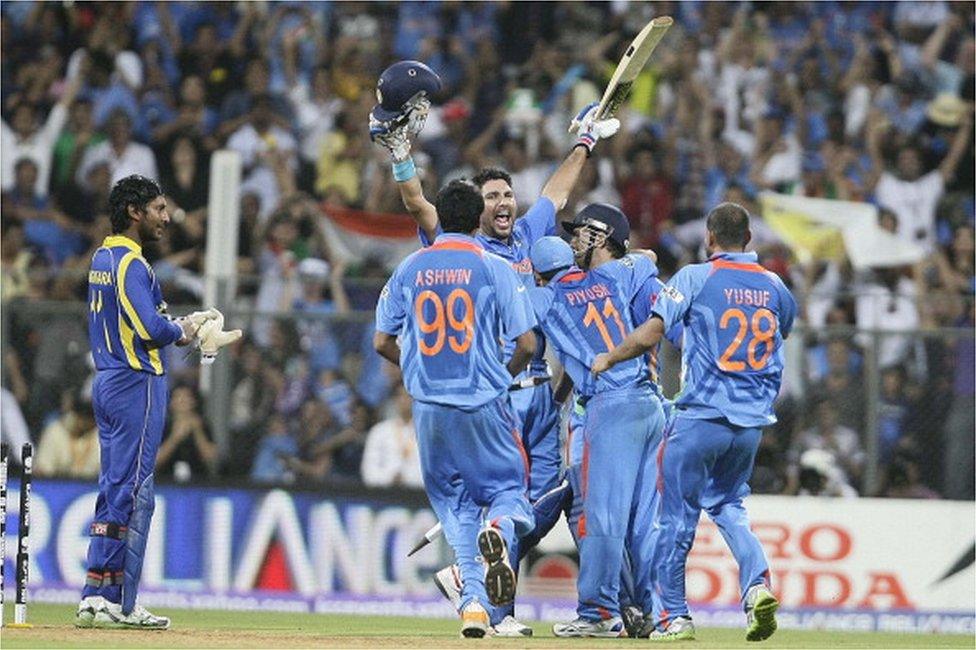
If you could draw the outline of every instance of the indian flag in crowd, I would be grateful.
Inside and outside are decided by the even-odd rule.
[[[323,216],[321,223],[331,246],[340,257],[350,261],[362,261],[368,258],[379,262],[388,269],[392,269],[410,253],[420,248],[417,225],[409,215],[360,211],[333,205],[322,204],[321,208]]]

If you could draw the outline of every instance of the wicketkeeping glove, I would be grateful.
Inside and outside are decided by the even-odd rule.
[[[198,332],[198,336],[201,355],[201,364],[206,365],[212,364],[220,349],[236,341],[242,337],[242,330],[238,329],[224,332],[224,315],[216,309],[211,309],[217,316],[205,321]]]
[[[194,312],[185,316],[172,319],[179,324],[184,327],[184,332],[185,340],[181,340],[180,345],[188,343],[196,339],[201,328],[205,322],[217,317],[217,310],[209,309],[207,310]],[[190,325],[186,329],[186,324]]]
[[[593,148],[598,140],[612,136],[620,129],[620,121],[616,118],[597,120],[596,115],[599,108],[599,102],[594,102],[584,107],[573,119],[568,130],[577,132],[578,136],[574,146],[582,146],[586,148],[588,155],[592,153]]]

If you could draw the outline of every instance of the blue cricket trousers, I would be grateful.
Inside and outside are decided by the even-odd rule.
[[[168,395],[166,377],[128,369],[99,370],[94,380],[92,397],[94,414],[99,433],[101,466],[99,478],[99,491],[88,552],[88,573],[82,597],[101,596],[112,602],[122,603],[122,576],[126,552],[125,531],[132,517],[138,490],[149,483],[149,517],[152,509],[151,480],[165,423]]]
[[[760,428],[735,426],[724,419],[693,419],[679,410],[662,448],[659,486],[661,503],[654,560],[660,563],[657,573],[657,585],[661,600],[661,611],[656,614],[661,625],[674,618],[689,615],[685,592],[685,569],[688,554],[692,546],[700,514],[703,508],[718,526],[739,567],[741,592],[743,597],[749,587],[768,581],[768,564],[760,543],[749,527],[749,521],[741,500],[749,494],[748,484],[761,435]]]
[[[519,428],[507,394],[472,411],[466,411],[453,407],[414,401],[413,411],[424,483],[430,503],[442,525],[445,537],[455,553],[462,580],[462,610],[473,598],[489,609],[484,582],[484,569],[478,562],[477,536],[481,526],[481,510],[487,508],[487,518],[500,529],[510,550],[518,538],[530,532],[536,523],[527,496],[528,459],[522,446]]]
[[[630,549],[634,566],[643,566],[649,559],[638,555],[644,547],[637,542],[650,532],[652,524],[650,503],[656,481],[654,454],[665,422],[660,402],[647,387],[596,394],[587,402],[583,428],[583,452],[580,467],[579,487],[582,498],[582,509],[575,530],[579,544],[580,568],[577,585],[579,601],[577,612],[580,617],[590,621],[620,616],[619,594],[625,549]]]
[[[552,493],[560,484],[562,461],[559,444],[559,410],[554,400],[549,383],[509,392],[516,417],[521,424],[522,442],[529,459],[528,497],[533,507],[536,526],[528,535],[517,540],[514,547],[510,549],[512,568],[518,574],[520,561],[555,525],[562,511],[561,495]],[[491,610],[491,623],[498,624],[505,616],[514,615],[515,606],[513,602]]]

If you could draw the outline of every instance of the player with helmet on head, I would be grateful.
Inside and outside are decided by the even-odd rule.
[[[633,264],[637,256],[649,257],[652,262],[657,258],[651,250],[629,249],[630,226],[626,216],[615,206],[599,203],[586,206],[578,212],[572,221],[563,223],[565,234],[571,236],[570,244],[577,267],[587,271],[597,269],[616,260],[625,265]],[[635,585],[651,585],[650,563],[631,563],[631,554],[628,548],[620,578],[620,612],[629,636],[640,636],[645,611],[651,612],[654,594],[646,588],[635,592]],[[578,521],[583,509],[580,477],[583,448],[583,426],[586,412],[584,399],[574,390],[568,425],[568,475],[571,492],[564,505],[571,532],[577,541]],[[652,265],[638,283],[628,308],[634,327],[649,318],[650,310],[664,284],[659,278],[656,266]],[[663,405],[667,404],[658,384],[658,356],[656,348],[645,357],[652,390]],[[557,395],[567,395],[574,387],[569,373],[563,373],[556,390]],[[647,533],[634,541],[644,545],[644,555],[653,549],[653,536],[648,525]],[[680,348],[681,325],[669,331],[668,341]],[[649,520],[656,501],[648,500],[642,504],[642,517]],[[647,493],[653,497],[653,486]]]
[[[541,198],[520,218],[509,174],[501,169],[484,169],[472,179],[481,192],[485,204],[476,238],[485,249],[508,260],[528,288],[535,285],[529,253],[531,245],[542,237],[556,233],[556,214],[564,205],[597,141],[613,135],[621,126],[617,119],[595,120],[597,107],[595,103],[579,111],[572,124],[578,135],[572,150],[542,188]],[[437,210],[425,197],[410,154],[411,138],[422,130],[432,97],[442,88],[438,75],[423,63],[402,60],[383,71],[377,86],[379,103],[370,114],[370,136],[390,152],[393,170],[404,205],[418,223],[420,239],[425,246],[430,245],[440,232]],[[559,516],[561,499],[550,496],[563,488],[560,480],[561,462],[558,434],[559,415],[550,384],[549,370],[544,357],[545,347],[541,332],[537,331],[537,348],[527,368],[516,377],[511,390],[513,404],[521,420],[523,441],[530,458],[529,498],[542,508],[536,511],[537,529],[521,542],[513,560],[524,555],[534,542],[552,528]],[[530,635],[532,630],[514,620],[514,608],[493,611],[492,621],[498,635]],[[454,570],[447,568],[438,573],[434,581],[455,603],[459,587]]]
[[[656,474],[654,456],[664,423],[663,410],[651,383],[643,357],[614,376],[595,383],[588,367],[597,354],[613,348],[633,327],[629,306],[643,285],[658,274],[649,256],[635,253],[615,259],[606,254],[587,272],[575,265],[573,249],[558,237],[544,237],[534,244],[530,254],[540,286],[529,291],[534,312],[585,407],[581,430],[573,436],[582,443],[574,445],[570,479],[577,502],[570,514],[571,531],[579,546],[580,568],[577,584],[579,596],[576,620],[552,627],[556,637],[606,637],[629,636],[621,617],[621,576],[631,577],[623,568],[624,551],[629,551],[634,560],[637,593],[648,597],[641,609],[652,609],[652,546],[641,543],[651,530]],[[612,244],[626,250],[626,218],[616,207],[596,203],[583,209],[583,220],[599,215],[601,223],[609,223],[623,235]]]
[[[763,427],[777,422],[772,406],[780,387],[784,365],[783,342],[792,329],[797,307],[793,297],[780,278],[758,264],[756,253],[744,251],[751,238],[748,211],[735,203],[724,203],[712,209],[706,217],[709,260],[682,268],[661,292],[649,318],[618,345],[593,359],[592,372],[598,376],[656,346],[667,329],[681,322],[685,329],[682,387],[660,456],[661,483],[668,488],[662,493],[655,557],[659,559],[655,581],[662,603],[648,631],[652,639],[661,641],[693,639],[695,634],[685,595],[685,564],[703,508],[719,526],[739,566],[742,605],[747,617],[747,641],[763,641],[775,632],[778,602],[770,589],[769,567],[761,545],[751,530],[742,500],[749,494],[748,483]]]

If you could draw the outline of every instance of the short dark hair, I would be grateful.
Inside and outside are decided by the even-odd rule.
[[[435,200],[435,205],[440,223],[444,232],[451,233],[470,233],[478,228],[481,214],[484,208],[484,201],[479,191],[469,182],[465,180],[454,180],[439,191]]]
[[[723,248],[744,248],[749,239],[749,215],[747,210],[740,205],[726,201],[712,209],[707,215],[706,222],[708,231],[713,234],[717,244]]]
[[[608,237],[604,244],[608,251],[614,259],[621,259],[627,254],[627,250],[618,242]]]
[[[473,177],[471,181],[476,185],[479,190],[488,182],[492,180],[504,180],[511,188],[512,184],[512,179],[509,173],[500,168],[488,167],[481,170],[478,174]]]
[[[116,234],[124,232],[129,226],[131,220],[127,208],[131,205],[141,210],[145,210],[148,204],[163,193],[157,182],[140,175],[134,174],[118,180],[112,188],[109,199],[109,206],[112,232]]]

